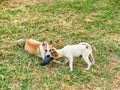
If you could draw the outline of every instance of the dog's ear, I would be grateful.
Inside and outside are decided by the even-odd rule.
[[[56,43],[56,49],[60,49],[60,42],[59,44],[60,40],[57,40]]]
[[[49,45],[52,45],[53,44],[52,39],[49,43]]]
[[[52,52],[56,50],[56,48],[52,48],[51,51]]]
[[[44,42],[43,41],[42,46],[46,46],[47,44],[48,43]]]

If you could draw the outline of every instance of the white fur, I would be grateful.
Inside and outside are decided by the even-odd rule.
[[[49,46],[47,42],[43,42],[47,44],[47,50],[46,53],[44,49],[42,45],[42,43],[39,47],[41,54],[41,56],[44,61],[45,57],[45,56],[50,55],[51,57],[51,54],[49,50],[51,49],[48,47]]]
[[[79,57],[81,54],[84,60],[88,65],[86,69],[87,70],[89,70],[91,65],[94,64],[94,59],[92,53],[92,48],[91,47],[88,43],[82,42],[76,45],[68,45],[61,49],[55,51],[58,53],[58,57],[57,58],[61,57],[65,57],[65,61],[66,60],[64,64],[68,62],[69,62],[69,65],[70,71],[73,71],[73,58],[75,57]],[[89,60],[89,55],[91,57]],[[88,48],[85,47],[88,46]],[[91,58],[91,62],[90,60]]]
[[[45,57],[45,51],[42,45],[39,46],[39,47],[41,55],[40,55],[44,61]]]

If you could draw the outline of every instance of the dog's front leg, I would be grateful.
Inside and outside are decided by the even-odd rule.
[[[65,58],[65,62],[64,60],[63,64],[67,64],[68,62],[68,58]]]
[[[66,57],[64,62],[62,62],[58,61],[54,59],[53,61],[52,59],[53,62],[64,65],[68,63],[68,59]]]
[[[70,72],[73,71],[73,57],[69,57],[68,60],[69,60],[69,64]]]
[[[60,64],[65,64],[62,62],[58,61],[54,59],[55,60],[51,60],[54,62]]]

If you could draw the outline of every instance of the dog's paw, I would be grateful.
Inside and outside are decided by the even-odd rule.
[[[88,71],[89,69],[90,68],[86,68],[84,69]]]
[[[72,69],[68,70],[71,72],[74,70]]]

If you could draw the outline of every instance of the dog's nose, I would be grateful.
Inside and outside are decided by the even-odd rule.
[[[47,55],[47,57],[50,57],[50,55]]]

